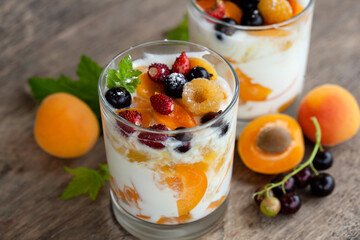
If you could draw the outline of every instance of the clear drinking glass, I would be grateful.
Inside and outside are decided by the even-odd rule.
[[[99,92],[107,160],[111,177],[111,188],[110,192],[114,215],[120,224],[129,232],[137,237],[144,239],[191,239],[196,238],[210,231],[221,221],[227,206],[227,198],[230,188],[234,147],[239,87],[238,79],[231,65],[222,57],[213,51],[199,45],[187,42],[175,41],[155,41],[132,47],[122,52],[112,59],[104,69],[99,80]],[[121,118],[106,100],[104,96],[106,90],[107,70],[116,68],[121,59],[128,55],[132,58],[134,67],[141,67],[146,62],[158,62],[170,56],[174,59],[183,51],[192,56],[199,55],[214,67],[219,77],[227,87],[229,91],[227,95],[228,102],[221,115],[210,121],[191,128],[176,130],[161,130],[151,129],[135,125]],[[161,149],[155,149],[143,144],[139,141],[139,134],[163,134],[167,136],[166,140],[159,143],[165,146]],[[180,143],[173,137],[190,133],[193,137],[189,141],[191,149],[184,153],[180,153],[174,150]],[[134,129],[132,134],[123,134],[119,126]]]
[[[249,120],[265,114],[281,112],[285,111],[291,115],[294,115],[297,104],[292,104],[301,93],[303,87],[307,61],[314,4],[314,0],[298,0],[298,2],[303,8],[302,12],[287,21],[277,24],[261,26],[244,26],[225,23],[209,16],[196,4],[196,0],[190,0],[188,3],[188,15],[189,37],[190,41],[203,45],[216,51],[229,61],[234,68],[239,78],[240,84],[240,88],[238,117],[239,131]],[[216,30],[224,27],[231,30],[228,35]]]

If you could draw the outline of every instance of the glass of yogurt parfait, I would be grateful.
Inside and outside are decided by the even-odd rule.
[[[106,154],[111,178],[111,198],[114,214],[119,223],[130,233],[142,239],[191,239],[196,238],[210,231],[220,223],[226,210],[232,169],[239,88],[237,75],[229,62],[213,51],[199,45],[187,42],[165,40],[145,43],[126,50],[114,57],[104,69],[99,80],[99,92]]]
[[[239,78],[240,86],[238,118],[239,130],[250,120],[265,114],[285,111],[291,115],[295,113],[296,104],[292,104],[301,93],[303,87],[307,61],[314,4],[314,0],[237,0],[233,1],[205,0],[189,0],[188,5],[188,15],[189,37],[190,41],[209,47],[224,56],[233,66]],[[288,108],[290,105],[295,107]]]

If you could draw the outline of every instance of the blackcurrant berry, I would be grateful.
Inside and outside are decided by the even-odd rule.
[[[263,18],[257,9],[250,9],[252,10],[245,11],[241,19],[241,25],[248,26],[260,26],[264,24],[264,22]]]
[[[129,107],[130,106],[132,101],[130,93],[124,88],[122,87],[115,87],[110,89],[105,93],[105,97],[107,101],[108,101],[110,105],[117,109]]]
[[[252,9],[256,9],[258,4],[261,1],[259,0],[239,0],[241,1],[237,1],[240,8],[242,8],[244,10]]]
[[[264,191],[264,193],[260,195],[256,195],[254,198],[255,203],[258,205],[260,205],[260,204],[265,197],[266,197],[266,193]],[[268,196],[271,197],[275,196],[274,195],[273,191],[270,189],[268,192]],[[258,192],[263,190],[264,188],[264,186],[257,188],[255,192]]]
[[[281,213],[286,214],[293,214],[297,212],[300,209],[301,205],[301,200],[300,196],[292,192],[289,192],[280,197],[281,207]]]
[[[311,169],[308,167],[306,167],[303,169],[294,176],[296,185],[296,187],[301,188],[301,189],[306,187],[310,182],[311,177],[312,173]]]
[[[187,80],[190,81],[197,78],[201,78],[210,79],[211,76],[210,75],[205,68],[201,67],[197,66],[199,67],[195,67],[190,70],[186,77]]]
[[[181,153],[184,153],[190,150],[191,148],[190,142],[186,142],[181,145],[175,148],[175,150]]]
[[[263,214],[267,216],[274,216],[278,214],[281,208],[281,204],[278,198],[274,197],[265,197],[265,198],[260,204],[260,209]]]
[[[311,192],[315,195],[321,197],[327,196],[328,195],[332,193],[335,187],[335,183],[334,178],[329,174],[325,173],[321,173],[318,175],[316,175],[312,177],[310,182],[311,188]]]
[[[175,135],[174,138],[179,141],[187,142],[191,140],[192,138],[192,134],[190,133],[179,133]],[[185,127],[179,127],[174,130],[186,129],[185,128]]]
[[[333,163],[333,158],[331,153],[327,151],[318,151],[313,162],[314,167],[318,170],[325,170],[331,167]]]
[[[223,34],[227,35],[228,36],[232,36],[236,30],[234,27],[229,26],[222,24],[218,23],[215,25],[216,35],[219,40],[222,40],[223,38]],[[220,20],[222,21],[231,24],[236,25],[237,23],[234,19],[230,18],[224,18]]]
[[[290,177],[284,184],[284,186],[286,193],[295,191],[295,181],[294,177]],[[281,185],[271,189],[273,190],[275,196],[277,197],[281,197],[284,194],[282,190],[282,186]],[[270,182],[273,183],[277,183],[281,181],[287,175],[283,173],[278,175]]]

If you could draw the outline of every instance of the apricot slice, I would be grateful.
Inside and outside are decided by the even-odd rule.
[[[155,82],[151,80],[147,73],[147,72],[140,74],[139,78],[141,82],[142,83],[137,86],[136,91],[137,95],[143,98],[149,98],[157,92],[161,92],[160,93],[164,92],[163,87],[162,85]]]
[[[238,68],[235,69],[235,70],[238,76],[240,84],[240,91],[239,95],[240,99],[244,102],[251,101],[264,101],[271,92],[271,90],[265,87],[258,84],[251,83],[252,79],[245,74]]]
[[[315,128],[310,118],[314,116],[318,120],[321,130],[321,143],[326,146],[333,146],[343,142],[349,139],[355,135],[359,128],[360,122],[360,113],[359,106],[356,100],[349,91],[340,86],[332,84],[325,84],[314,89],[305,96],[301,102],[298,111],[298,120],[306,137],[315,143]]]
[[[176,101],[174,101],[174,109],[172,113],[168,115],[164,115],[160,114],[155,111],[153,111],[153,115],[156,122],[159,123],[166,125],[169,128],[173,130],[179,127],[184,127],[189,128],[193,127],[197,125],[195,120],[192,114],[186,110],[183,106]]]
[[[225,17],[228,17],[234,19],[239,25],[243,14],[242,10],[233,2],[229,1],[224,1],[225,13]]]
[[[247,167],[253,171],[265,174],[278,174],[289,170],[293,168],[302,160],[304,153],[304,142],[302,132],[300,126],[294,118],[284,114],[270,114],[258,118],[249,123],[244,129],[238,141],[238,151],[242,160]],[[275,129],[279,128],[285,131],[289,136],[285,136],[285,138],[290,137],[289,143],[282,144],[286,147],[276,149],[276,151],[269,152],[263,151],[268,149],[258,144],[259,136],[269,129]],[[276,140],[276,136],[268,136],[270,141],[282,141],[281,139]]]
[[[187,164],[180,164],[175,166],[175,173],[176,177],[167,178],[167,183],[175,190],[180,190],[180,198],[181,199],[177,200],[178,216],[180,217],[189,213],[192,209],[196,207],[203,197],[206,191],[207,187],[207,178],[205,173],[199,169],[191,165]]]
[[[210,80],[216,80],[218,76],[217,77],[217,73],[213,67],[206,61],[200,58],[189,58],[190,64],[190,69],[191,69],[198,66],[201,67],[205,68],[209,74],[212,74],[212,77],[211,75]]]
[[[51,155],[62,158],[73,158],[81,156],[88,152],[94,146],[99,135],[99,124],[95,115],[86,103],[74,96],[66,93],[56,93],[50,95],[43,100],[37,112],[34,129],[35,140],[42,149]]]
[[[216,1],[217,0],[197,0],[196,3],[199,6],[204,10],[205,10],[214,6]]]
[[[292,8],[293,12],[293,17],[297,15],[303,11],[304,9],[298,2],[298,0],[288,0],[288,1],[290,4]]]

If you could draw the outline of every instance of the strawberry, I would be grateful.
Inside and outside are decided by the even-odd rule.
[[[150,100],[151,104],[155,111],[163,115],[167,115],[173,112],[174,108],[174,100],[171,98],[163,94],[156,94],[152,96],[151,95]]]
[[[225,17],[225,8],[224,4],[222,0],[217,0],[215,5],[212,7],[205,10],[206,13],[214,18],[219,19],[219,20]]]
[[[138,135],[139,141],[139,142],[148,146],[155,149],[161,149],[165,147],[161,142],[166,141],[168,137],[169,136],[165,134],[149,133],[143,132]],[[168,130],[168,129],[165,125],[161,124],[156,124],[151,126],[150,125],[150,129]]]
[[[147,72],[150,78],[151,79],[155,82],[159,83],[163,83],[163,82],[165,79],[170,73],[170,71],[167,65],[165,64],[158,63],[154,63],[150,65]]]
[[[176,59],[173,65],[172,64],[172,69],[171,69],[173,73],[182,73],[185,77],[190,70],[190,62],[185,52],[182,52],[180,56],[177,58]]]
[[[125,110],[123,111],[118,112],[118,115],[124,119],[136,125],[140,126],[142,121],[142,114],[135,110]],[[129,136],[127,135],[136,131],[131,127],[118,121],[117,123],[118,125],[121,129],[121,131],[124,135],[125,136]]]

